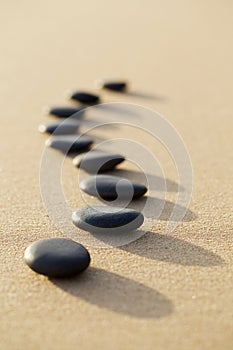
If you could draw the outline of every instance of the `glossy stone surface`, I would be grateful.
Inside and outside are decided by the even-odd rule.
[[[73,160],[73,164],[78,167],[81,168],[90,173],[95,173],[109,171],[115,168],[118,164],[122,163],[125,159],[122,155],[118,154],[114,154],[98,151],[90,151],[84,155],[75,157]]]
[[[34,271],[41,274],[51,277],[69,277],[77,274],[82,272],[89,266],[90,262],[90,257],[89,253],[85,247],[78,243],[74,241],[69,239],[59,238],[52,238],[50,239],[44,239],[33,242],[25,251],[24,258],[27,265]]]
[[[132,182],[126,179],[120,177],[105,175],[98,175],[96,176],[91,176],[84,180],[80,184],[80,188],[85,192],[93,196],[100,197],[107,200],[124,199],[130,200],[133,199],[138,198],[144,195],[147,191],[147,187],[142,184]]]
[[[106,89],[115,91],[120,92],[126,91],[127,87],[127,82],[120,81],[118,82],[111,81],[107,82],[107,81],[102,83],[102,88],[105,88]]]
[[[104,232],[104,231],[114,233],[124,233],[135,230],[143,224],[144,218],[142,214],[134,210],[126,208],[122,208],[106,206],[90,206],[80,209],[72,214],[72,220],[74,225],[86,231],[93,232],[93,233]]]
[[[95,104],[99,102],[99,96],[90,93],[84,92],[76,92],[72,94],[70,98],[79,102],[86,104]]]
[[[47,147],[49,147],[54,148],[66,153],[67,152],[79,152],[88,149],[93,142],[93,140],[89,137],[85,136],[71,135],[65,135],[63,136],[51,136],[45,143]]]
[[[75,134],[77,131],[80,125],[77,121],[71,120],[64,120],[66,121],[56,123],[44,124],[39,125],[38,130],[42,133],[47,133],[56,135]]]
[[[81,107],[77,108],[78,107],[54,107],[49,110],[49,114],[53,115],[60,118],[67,118],[74,115],[74,114],[78,113],[75,117],[79,118],[80,116],[81,118],[84,112],[85,108]]]

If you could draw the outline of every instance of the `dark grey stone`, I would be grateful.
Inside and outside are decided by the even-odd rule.
[[[95,173],[109,171],[115,168],[118,164],[122,163],[125,159],[122,155],[118,154],[114,154],[98,151],[90,151],[84,155],[75,157],[73,160],[73,164],[78,167],[83,169],[90,173]]]
[[[97,233],[101,233],[105,230],[112,233],[122,233],[132,231],[136,229],[142,225],[144,220],[144,216],[139,212],[132,209],[102,206],[90,206],[81,209],[77,211],[72,214],[72,220],[74,225],[86,231]]]
[[[44,124],[39,125],[38,130],[42,133],[47,133],[56,135],[75,134],[77,131],[80,125],[77,121],[73,120],[64,120],[66,121],[56,123]]]
[[[79,102],[86,104],[95,104],[99,102],[99,96],[90,93],[84,92],[76,92],[72,94],[70,98]]]
[[[125,199],[129,200],[141,197],[147,192],[147,187],[142,184],[131,182],[130,180],[119,177],[106,175],[98,175],[96,176],[91,176],[80,183],[80,188],[85,192],[93,196],[100,197],[107,200],[113,200],[117,199],[122,200],[120,199],[126,200]]]
[[[67,118],[74,115],[74,114],[78,113],[78,114],[78,115],[74,117],[80,117],[84,114],[80,111],[84,112],[85,108],[83,107],[78,107],[80,108],[74,107],[54,107],[49,110],[49,114],[54,115],[57,117],[62,118]],[[79,113],[77,112],[81,112]]]
[[[78,243],[74,241],[69,239],[59,238],[53,238],[49,239],[44,239],[33,242],[25,251],[24,257],[25,261],[30,268],[34,271],[41,274],[51,277],[69,277],[80,273],[86,269],[89,265],[90,261],[90,257],[89,253],[85,247]]]
[[[66,135],[62,136],[52,136],[47,140],[46,141],[46,146],[57,149],[65,153],[70,152],[79,152],[89,148],[93,141],[92,139],[86,136],[70,135]]]
[[[103,88],[115,91],[120,92],[126,91],[127,87],[127,82],[120,81],[118,82],[113,82],[115,81],[109,82],[111,81],[107,82],[107,81],[102,83],[102,88]]]

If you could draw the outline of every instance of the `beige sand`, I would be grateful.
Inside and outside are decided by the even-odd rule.
[[[232,95],[233,61],[232,34],[232,1],[103,1],[43,1],[38,2],[24,1],[2,1],[0,13],[1,57],[0,77],[1,101],[1,199],[2,203],[1,236],[1,345],[1,349],[170,349],[232,349],[232,206],[232,123],[233,101]],[[23,262],[24,249],[34,240],[47,237],[62,236],[49,219],[40,198],[39,169],[45,138],[36,131],[40,122],[48,120],[41,112],[43,106],[64,103],[63,91],[70,88],[93,88],[93,80],[100,77],[123,77],[132,82],[132,90],[139,91],[145,96],[120,96],[105,92],[104,101],[122,101],[136,103],[155,109],[170,120],[183,137],[191,156],[194,172],[194,185],[192,202],[189,209],[196,215],[181,225],[170,235],[164,235],[165,221],[158,222],[150,232],[138,241],[120,249],[90,249],[93,265],[83,276],[72,281],[51,281],[32,272]],[[76,186],[77,170],[67,160],[64,176],[69,179],[64,192],[76,208],[80,203],[71,190]],[[170,158],[159,148],[156,154],[169,180],[176,181],[176,173]],[[174,200],[172,192],[167,197]]]

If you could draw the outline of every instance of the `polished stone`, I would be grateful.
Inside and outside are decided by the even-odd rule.
[[[136,229],[142,225],[144,220],[144,216],[139,212],[132,209],[104,206],[89,206],[78,210],[72,214],[72,220],[74,225],[86,231],[96,233],[105,231],[109,233],[122,233],[132,231]]]
[[[113,154],[100,151],[91,151],[81,156],[78,156],[73,159],[73,164],[78,167],[81,168],[90,173],[95,173],[109,171],[114,169],[117,165],[121,163],[125,160],[124,156],[123,156],[119,154]]]
[[[95,104],[99,102],[99,96],[90,93],[84,92],[76,92],[72,94],[70,98],[79,102],[86,104]]]
[[[49,147],[54,148],[66,153],[71,152],[78,152],[83,151],[89,148],[93,142],[93,140],[89,137],[85,136],[71,135],[66,135],[62,136],[51,136],[45,143],[47,147]]]
[[[115,91],[120,92],[126,91],[127,87],[127,82],[120,81],[118,82],[111,81],[107,82],[107,81],[102,83],[102,88]]]
[[[53,115],[60,118],[67,118],[73,116],[71,117],[80,118],[82,117],[85,110],[85,108],[83,107],[78,107],[80,108],[74,107],[54,107],[49,110],[49,114]]]
[[[86,248],[80,244],[74,241],[69,239],[59,238],[52,238],[48,239],[44,239],[33,242],[25,251],[24,258],[27,265],[34,271],[41,274],[51,277],[70,277],[74,275],[78,274],[85,270],[90,264],[90,255]]]
[[[43,124],[39,125],[38,129],[41,133],[45,133],[57,135],[74,134],[76,133],[80,125],[77,121],[71,120],[65,120],[62,122],[46,124]]]
[[[90,195],[98,197],[99,196],[106,200],[113,200],[117,199],[121,200],[129,200],[138,198],[144,195],[147,191],[147,187],[142,184],[131,182],[130,180],[119,177],[106,175],[95,175],[87,178],[80,183],[80,187],[82,190]]]

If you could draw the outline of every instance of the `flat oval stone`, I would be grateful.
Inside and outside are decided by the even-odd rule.
[[[97,233],[102,233],[107,228],[107,232],[116,233],[122,233],[132,231],[136,229],[142,225],[144,220],[144,216],[139,212],[132,209],[104,206],[88,206],[77,211],[72,214],[72,220],[74,225],[86,231]]]
[[[90,93],[82,92],[76,92],[72,94],[70,98],[82,103],[87,104],[95,104],[99,102],[99,96]]]
[[[127,88],[127,83],[122,81],[120,82],[115,82],[111,81],[113,82],[103,82],[102,84],[102,88],[115,91],[122,92],[126,90]]]
[[[85,109],[86,108],[80,107],[79,108],[73,107],[54,107],[49,110],[49,114],[54,115],[57,117],[62,118],[67,118],[79,112],[78,117],[80,117],[82,116]],[[82,114],[81,112],[82,110]],[[77,117],[76,115],[75,117]]]
[[[33,242],[25,251],[24,258],[27,265],[34,271],[41,274],[51,277],[69,277],[77,274],[82,272],[89,266],[90,262],[90,255],[86,248],[80,244],[74,241],[69,239],[59,238],[53,238],[49,239],[44,239]]]
[[[73,164],[78,167],[83,169],[90,173],[93,173],[109,171],[115,168],[118,164],[122,163],[125,159],[122,155],[118,154],[113,154],[100,151],[90,151],[84,155],[75,157],[73,160]]]
[[[147,191],[147,187],[142,184],[132,182],[127,179],[121,177],[105,175],[98,175],[96,176],[91,176],[80,183],[80,188],[85,192],[93,196],[100,197],[107,200],[124,199],[130,200],[138,198],[144,195]]]
[[[47,133],[56,135],[75,134],[77,131],[80,125],[77,121],[71,120],[64,121],[59,123],[57,123],[43,124],[39,125],[38,130],[42,133]]]
[[[65,135],[63,136],[51,136],[45,143],[47,147],[49,147],[54,148],[66,153],[69,152],[77,152],[82,151],[90,147],[90,146],[93,142],[93,140],[89,137],[85,136],[71,135]]]

